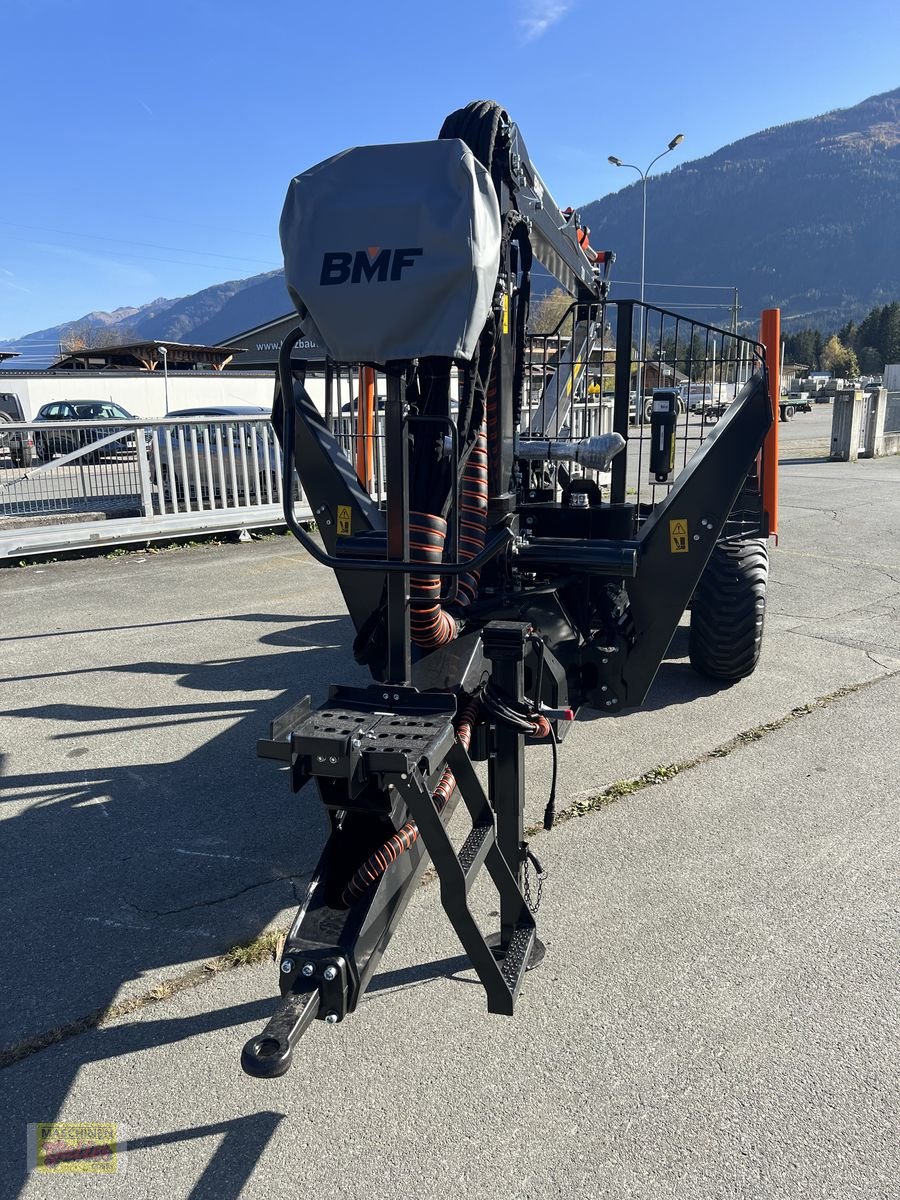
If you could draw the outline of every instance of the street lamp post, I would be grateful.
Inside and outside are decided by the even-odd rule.
[[[642,207],[641,264],[640,289],[640,301],[644,302],[646,231],[647,197],[647,180],[652,167],[663,157],[684,141],[684,134],[679,133],[668,143],[667,148],[654,158],[644,171],[635,165],[626,163],[615,156],[609,155],[608,160],[613,166],[631,168],[638,173],[642,181],[643,202]]]
[[[635,170],[642,180],[642,219],[641,242],[640,295],[641,307],[639,321],[639,359],[635,411],[640,421],[643,408],[643,397],[641,393],[643,350],[643,334],[644,312],[643,307],[645,287],[646,222],[647,212],[647,180],[652,167],[663,157],[684,141],[684,134],[679,133],[668,143],[667,148],[655,157],[644,171],[633,164],[629,164],[612,155],[608,156],[608,162],[617,167],[624,167]]]
[[[168,418],[169,410],[168,376],[167,365],[167,356],[168,352],[166,346],[157,346],[157,352],[162,358],[164,373],[165,401],[165,414]]]

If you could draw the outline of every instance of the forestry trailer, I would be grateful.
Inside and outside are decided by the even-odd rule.
[[[324,704],[301,699],[275,723],[258,752],[287,766],[294,792],[313,780],[331,829],[279,959],[282,1005],[241,1054],[244,1071],[265,1078],[285,1073],[300,1035],[317,1019],[336,1024],[357,1008],[429,859],[439,880],[441,903],[485,990],[489,1012],[512,1014],[525,971],[542,957],[528,882],[537,862],[524,834],[525,745],[544,742],[553,756],[554,782],[543,825],[553,826],[557,751],[582,705],[611,716],[642,703],[686,609],[691,608],[690,661],[702,673],[729,683],[753,671],[761,648],[769,536],[774,530],[774,460],[766,440],[773,418],[763,346],[652,306],[608,296],[611,253],[594,250],[576,212],[557,207],[508,114],[493,102],[477,102],[449,115],[435,141],[354,148],[318,164],[291,180],[281,222],[286,281],[300,319],[281,348],[274,420],[281,443],[286,523],[312,558],[334,570],[356,632],[353,652],[374,679],[368,686],[333,685]],[[713,428],[678,403],[678,379],[704,380],[705,361],[736,397]],[[551,331],[533,333],[528,310],[539,280],[570,295],[570,307]],[[497,893],[498,928],[485,935],[469,904],[473,882],[483,867]],[[633,393],[654,396],[649,424],[629,427],[629,400]],[[313,538],[296,513],[295,471],[321,537]],[[324,374],[324,412],[306,389],[314,373]],[[461,838],[448,825],[460,798],[469,817]],[[323,347],[320,364],[295,352],[300,344]],[[340,396],[357,387],[350,416]]]

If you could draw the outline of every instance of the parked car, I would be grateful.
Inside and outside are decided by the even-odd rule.
[[[179,500],[185,496],[210,500],[210,475],[212,479],[212,496],[222,499],[224,479],[224,501],[229,503],[244,493],[244,463],[252,500],[256,495],[276,498],[280,467],[279,453],[268,423],[253,436],[254,423],[269,421],[272,409],[252,406],[208,406],[170,412],[165,422],[157,426],[156,437],[161,489],[168,499],[173,491]],[[196,418],[209,418],[209,424],[197,422]]]
[[[351,401],[345,402],[342,406],[340,411],[342,416],[348,416],[356,413],[358,409],[358,398],[354,397]],[[378,395],[376,398],[376,408],[379,413],[383,413],[386,408],[387,399],[386,395]]]
[[[141,420],[114,402],[97,400],[58,401],[42,406],[35,418],[36,422],[60,422],[118,420],[137,421]],[[35,430],[34,437],[35,450],[43,460],[48,461],[55,455],[66,455],[116,432],[115,427],[99,425],[95,428],[64,428],[47,430]],[[121,439],[106,444],[97,451],[98,456],[102,453],[112,453],[135,447],[134,433],[123,431]]]
[[[30,431],[14,430],[4,431],[3,426],[7,424],[22,422],[26,420],[18,395],[13,393],[0,393],[0,449],[7,449],[14,466],[27,468],[31,466],[35,456],[33,435]]]

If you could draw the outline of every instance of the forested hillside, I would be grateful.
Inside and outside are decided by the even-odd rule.
[[[787,326],[807,325],[822,330],[834,329],[851,318],[860,320],[871,306],[900,297],[900,95],[900,88],[850,108],[763,131],[648,182],[647,281],[738,286],[743,316],[754,324],[762,307],[780,306]],[[637,183],[581,209],[595,246],[616,249],[615,275],[620,279],[639,279],[640,258],[641,190]],[[648,289],[648,297],[662,303],[671,293]]]

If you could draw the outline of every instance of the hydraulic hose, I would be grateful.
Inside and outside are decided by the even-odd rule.
[[[460,543],[460,562],[469,562],[477,558],[485,546],[488,506],[488,468],[485,430],[483,425],[464,467],[461,486]],[[455,618],[443,608],[440,601],[441,581],[439,575],[411,575],[410,588],[410,629],[413,642],[424,649],[431,650],[446,644],[458,635],[459,625]],[[421,512],[410,512],[410,557],[424,563],[441,563],[448,522],[439,516]],[[480,571],[476,569],[461,575],[456,598],[461,606],[469,605],[477,596]]]
[[[483,426],[464,468],[461,492],[460,542],[460,558],[464,561],[472,561],[484,547],[486,534],[488,507],[488,472],[487,443]],[[476,570],[461,575],[458,586],[458,603],[467,605],[477,598],[480,571]]]
[[[353,875],[342,894],[342,900],[348,907],[383,876],[390,865],[413,846],[419,837],[419,830],[416,822],[412,820],[407,822],[378,848]],[[456,729],[458,743],[468,752],[479,703],[473,698],[467,698],[464,702]],[[440,813],[452,796],[456,783],[452,770],[446,765],[439,782],[431,796],[437,809]]]
[[[456,621],[440,605],[441,580],[438,575],[414,575],[410,579],[410,631],[413,642],[424,649],[434,649],[447,643],[457,636],[458,628]],[[442,517],[422,512],[410,512],[410,558],[424,563],[439,564],[442,559],[448,524]]]

